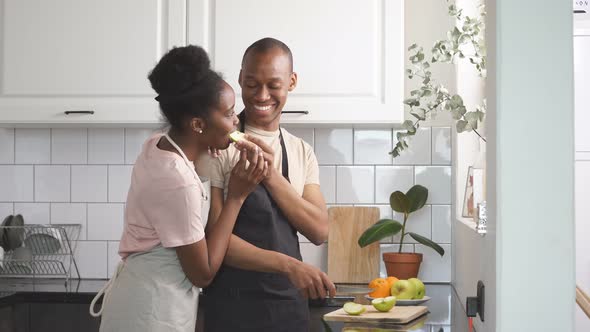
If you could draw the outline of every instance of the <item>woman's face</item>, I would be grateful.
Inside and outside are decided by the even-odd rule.
[[[234,110],[235,102],[235,94],[231,86],[224,81],[218,104],[210,112],[202,133],[204,140],[211,148],[220,149],[227,149],[231,143],[229,136],[229,133],[235,130],[239,120]]]

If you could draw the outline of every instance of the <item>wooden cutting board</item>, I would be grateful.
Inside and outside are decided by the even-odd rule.
[[[366,311],[359,315],[349,315],[342,308],[324,315],[324,320],[329,321],[352,322],[388,323],[403,324],[407,323],[429,312],[427,306],[397,306],[388,312],[379,312],[371,305],[365,305]]]
[[[328,275],[334,283],[349,283],[368,284],[370,281],[379,276],[380,256],[380,248],[378,242],[372,244],[363,248],[358,247],[358,239],[363,232],[379,220],[380,216],[380,210],[376,207],[357,207],[343,206],[341,207],[330,207],[329,213],[328,262]]]

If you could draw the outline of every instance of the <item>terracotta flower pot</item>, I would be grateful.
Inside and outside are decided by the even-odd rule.
[[[416,278],[418,275],[420,264],[422,260],[423,256],[421,253],[383,253],[383,258],[388,276],[393,276],[401,280],[402,279]]]

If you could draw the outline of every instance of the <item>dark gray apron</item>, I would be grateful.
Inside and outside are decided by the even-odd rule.
[[[309,330],[309,315],[308,302],[289,280],[286,276],[276,273],[267,273],[244,270],[222,265],[213,283],[204,290],[205,316],[204,314],[205,332],[245,331],[304,332]],[[236,236],[260,248],[279,252],[301,260],[297,231],[289,222],[265,187],[260,183],[245,201],[239,213],[233,232]],[[280,131],[280,141],[282,153],[282,175],[289,181],[288,159],[282,134]]]

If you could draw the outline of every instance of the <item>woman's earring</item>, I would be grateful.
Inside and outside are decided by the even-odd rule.
[[[200,134],[204,133],[203,132],[203,130],[199,128],[195,130]]]

